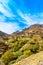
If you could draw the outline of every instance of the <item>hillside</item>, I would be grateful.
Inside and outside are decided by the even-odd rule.
[[[30,34],[43,34],[43,23],[42,25],[38,24],[33,24],[35,25],[32,25],[29,27],[20,32],[15,32],[10,35],[15,36],[23,35],[28,36]]]
[[[0,31],[0,57],[2,61],[5,65],[12,65],[13,64],[16,65],[15,63],[17,63],[17,65],[20,65],[20,64],[18,64],[20,60],[20,63],[22,63],[22,61],[23,61],[23,64],[22,65],[24,65],[25,61],[23,61],[23,58],[25,60],[26,57],[26,65],[28,65],[28,62],[30,62],[30,64],[29,65],[31,65],[31,62],[33,64],[33,62],[36,62],[37,60],[38,59],[38,61],[40,61],[40,57],[43,58],[43,56],[42,53],[43,53],[43,24],[42,25],[39,25],[39,24],[34,24],[34,25],[32,25],[30,27],[23,30],[21,32],[15,32],[9,35],[9,34],[6,34],[6,33]],[[39,55],[39,57],[38,58],[33,56],[38,56]],[[34,61],[31,60],[32,58],[35,59]],[[27,61],[28,58],[30,61]],[[42,57],[41,56],[42,55]],[[36,65],[38,65],[36,64]],[[41,51],[42,51],[42,52]],[[35,54],[36,54],[36,55]],[[31,59],[30,58],[31,58]],[[36,59],[35,58],[36,58]],[[36,61],[35,61],[36,60]],[[32,62],[31,61],[32,61]]]
[[[0,32],[0,39],[4,40],[8,40],[8,39],[10,35],[8,35],[8,34],[1,31]]]
[[[10,64],[13,65],[43,65],[43,51],[40,52],[36,54],[31,55],[31,56],[24,59],[14,64]]]
[[[31,38],[31,35],[41,35],[39,34],[43,35],[43,24],[36,24],[32,25],[30,27],[26,28],[19,32],[14,32],[11,34],[10,35],[1,31],[0,32],[0,39],[8,40],[9,38],[13,38],[17,36],[30,36]]]

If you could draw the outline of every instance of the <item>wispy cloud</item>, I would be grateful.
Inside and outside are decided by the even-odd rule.
[[[23,0],[17,0],[19,1],[15,0],[0,0],[0,30],[7,33],[11,33],[16,31],[19,30],[26,28],[24,27],[29,27],[30,25],[40,23],[38,24],[43,24],[43,12],[39,13],[36,15],[36,11],[35,14],[32,15],[30,11],[32,10],[28,9],[30,10],[27,10],[28,5],[26,8]],[[19,3],[19,4],[18,5],[18,3]],[[26,5],[27,5],[27,4],[26,3]],[[30,13],[29,14],[29,12],[30,12]]]
[[[32,15],[29,13],[25,13],[25,15],[22,11],[18,10],[17,13],[18,11],[18,15],[22,18],[22,22],[21,20],[19,21],[27,25],[27,27],[30,25],[35,24],[39,24],[37,23],[41,24],[42,23],[43,25],[43,13],[41,13],[36,15]]]
[[[8,17],[12,17],[12,18],[16,16],[11,12],[11,10],[8,5],[9,0],[8,1],[6,0],[7,1],[3,0],[1,1],[0,2],[0,12],[4,14],[4,15]]]
[[[0,0],[0,3],[6,4],[7,5],[9,1],[10,0]]]

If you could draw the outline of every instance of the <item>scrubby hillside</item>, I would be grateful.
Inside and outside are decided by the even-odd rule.
[[[43,51],[42,51],[36,54],[31,55],[31,56],[24,59],[16,63],[10,65],[43,65]]]
[[[15,32],[15,33],[13,33],[10,36],[8,35],[8,39],[0,39],[0,54],[2,55],[0,57],[3,63],[4,63],[5,65],[11,65],[11,64],[14,64],[16,63],[19,62],[19,61],[22,62],[22,60],[26,58],[28,59],[29,57],[31,57],[35,59],[34,57],[34,54],[36,54],[36,57],[38,54],[35,53],[39,53],[39,56],[40,54],[43,53],[43,52],[40,52],[40,51],[43,51],[43,25],[36,24],[29,27],[29,28],[27,28],[20,32]],[[26,62],[26,65],[28,65],[28,63]],[[1,36],[3,38],[4,35]],[[29,61],[30,63],[31,61]],[[33,61],[34,63],[35,61]],[[20,65],[19,63],[18,65]],[[33,55],[31,56],[31,55]],[[30,59],[30,60],[32,60]],[[39,52],[40,52],[40,53]],[[1,53],[2,53],[2,54]],[[32,56],[33,56],[33,57]],[[37,57],[36,58],[37,58]],[[36,59],[37,60],[37,59]],[[24,62],[25,63],[25,62]],[[24,65],[24,64],[23,65]]]
[[[38,34],[43,34],[43,23],[42,25],[38,24],[33,24],[35,25],[32,25],[29,27],[20,32],[16,32],[12,33],[12,36],[21,36],[22,35],[29,36],[37,34],[40,35]]]

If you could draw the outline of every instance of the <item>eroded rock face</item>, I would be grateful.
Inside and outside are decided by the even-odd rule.
[[[1,56],[8,48],[8,46],[6,44],[2,43],[0,43],[0,58]]]

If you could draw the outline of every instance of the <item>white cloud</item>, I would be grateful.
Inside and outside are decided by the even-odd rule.
[[[0,12],[4,14],[5,16],[10,17],[14,17],[16,16],[11,13],[11,11],[10,13],[8,9],[7,11],[1,3],[0,6]]]
[[[5,32],[9,34],[16,31],[21,29],[18,24],[19,23],[13,23],[9,22],[9,23],[4,22],[0,22],[0,31],[1,31]]]
[[[25,13],[26,14],[22,13],[19,9],[18,12],[17,10],[18,14],[22,19],[22,22],[21,20],[19,21],[27,25],[27,27],[30,25],[35,24],[39,24],[37,23],[41,24],[42,23],[43,25],[43,13],[38,14],[36,15],[32,15],[28,13],[29,14]]]
[[[3,22],[5,21],[5,16],[1,16],[0,14],[0,21]]]
[[[8,5],[8,4],[10,0],[0,0],[0,12],[4,14],[4,16],[11,17],[12,18],[16,16],[12,13],[12,12]]]
[[[8,0],[0,0],[0,2],[2,2],[6,4],[10,1]]]
[[[17,16],[17,18],[16,19],[19,20],[19,22],[22,22],[22,23],[26,24],[27,28],[29,25],[32,25],[32,24],[37,24],[37,23],[43,24],[43,13],[41,13],[37,15],[32,15],[30,13],[23,13],[22,11],[18,10],[17,6],[15,2],[13,3],[14,4],[14,6],[12,5],[14,7],[15,11],[17,11],[17,15],[15,16],[15,14],[13,14],[13,12],[11,11],[11,8],[8,6],[8,4],[10,0],[0,0],[0,11],[3,15],[0,15],[0,30],[7,33],[11,33],[17,31],[17,30],[21,30],[21,27],[20,27],[18,22],[17,23],[16,22],[11,22],[9,21],[9,23],[5,22],[5,20],[7,16],[8,18],[11,18],[11,20],[13,20],[13,18]],[[19,18],[19,16],[22,18]],[[19,15],[18,17],[17,15]],[[13,1],[12,1],[13,2]],[[16,7],[15,6],[16,6]]]
[[[21,29],[19,26],[19,24],[15,22],[9,22],[11,21],[7,22],[5,21],[6,19],[6,17],[13,19],[14,16],[15,18],[15,16],[12,12],[8,5],[8,4],[10,0],[0,0],[0,12],[4,15],[0,15],[0,31],[2,31],[10,34],[11,33]]]

